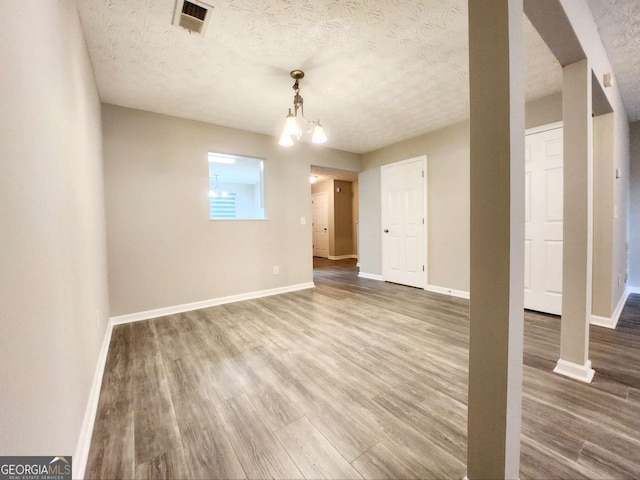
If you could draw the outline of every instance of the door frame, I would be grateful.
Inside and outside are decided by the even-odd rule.
[[[315,227],[314,217],[315,215],[315,211],[312,206],[312,215],[311,219],[312,227],[312,257],[325,258],[330,258],[329,239],[329,212],[328,210],[329,206],[328,199],[329,201],[328,192],[322,192],[312,193],[312,205],[313,203],[314,197],[324,195],[326,199],[326,219],[327,229],[326,227],[327,242],[326,249],[327,253],[326,257],[322,257],[315,255],[314,241]]]
[[[563,121],[560,121],[547,124],[529,128],[525,130],[525,136],[527,136],[544,132],[557,129],[563,127]]]
[[[526,129],[525,132],[525,137],[563,128],[563,121],[554,122]],[[540,310],[532,310],[535,311],[539,311],[546,314],[559,315],[557,314]],[[564,235],[563,237],[563,258],[564,256]],[[564,175],[564,157],[563,159],[563,177]],[[563,186],[563,198],[564,196],[564,184]],[[529,309],[526,305],[524,309]],[[564,295],[563,291],[560,296]],[[563,220],[564,223],[564,217]]]
[[[423,289],[427,291],[429,286],[428,277],[429,268],[428,257],[429,250],[428,247],[428,203],[427,199],[428,195],[428,174],[427,165],[428,167],[427,154],[417,156],[396,162],[385,164],[380,167],[381,172],[380,183],[380,213],[381,229],[380,234],[381,244],[381,279],[385,282],[384,275],[384,253],[383,249],[384,233],[382,223],[383,202],[384,202],[382,187],[382,179],[383,171],[388,168],[395,167],[421,160],[422,162],[423,180],[422,184],[423,196],[423,214],[424,222],[422,228],[422,233],[424,244],[424,269],[423,276],[424,284]]]

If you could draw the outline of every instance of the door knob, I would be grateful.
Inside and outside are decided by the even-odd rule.
[[[385,233],[389,233],[389,229],[385,229],[384,232]]]

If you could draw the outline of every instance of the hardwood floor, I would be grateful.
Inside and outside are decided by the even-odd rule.
[[[468,339],[468,301],[401,286],[357,278],[354,261],[316,261],[314,289],[215,307],[114,327],[86,472],[87,478],[307,478],[366,479],[462,478],[465,472]],[[524,385],[521,478],[640,478],[640,295],[631,295],[616,331],[591,327],[591,359],[597,374],[590,386],[551,373],[559,353],[559,318],[527,311],[525,318]]]

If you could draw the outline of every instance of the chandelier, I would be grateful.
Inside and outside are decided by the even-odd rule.
[[[225,198],[229,196],[228,192],[224,189],[220,189],[218,186],[218,179],[219,175],[215,173],[214,178],[215,176],[215,184],[213,190],[209,190],[209,197],[212,198],[218,198],[220,197]]]
[[[295,93],[293,101],[294,108],[293,113],[290,107],[287,115],[284,128],[279,141],[279,145],[284,146],[289,146],[293,145],[293,137],[300,139],[303,134],[313,131],[312,140],[313,143],[323,143],[327,141],[327,137],[319,120],[311,121],[307,120],[304,115],[303,99],[300,95],[299,81],[304,77],[304,72],[300,70],[293,70],[289,74],[295,81],[292,87]],[[310,127],[303,131],[298,121],[298,112],[300,112],[302,120]]]

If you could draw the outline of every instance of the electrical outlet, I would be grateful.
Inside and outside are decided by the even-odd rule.
[[[303,217],[300,217],[300,224],[302,225],[306,225],[306,219],[303,215]]]
[[[280,273],[279,266],[274,266],[273,269],[273,274],[275,275],[279,275]]]

